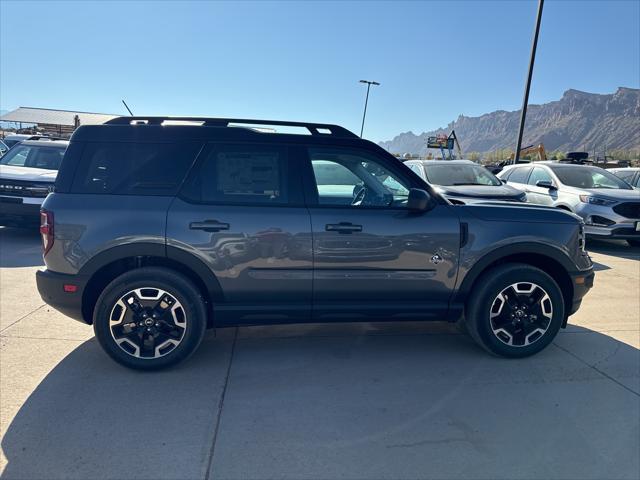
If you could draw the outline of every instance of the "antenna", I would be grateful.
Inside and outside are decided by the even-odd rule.
[[[130,116],[134,116],[134,115],[128,106],[124,99],[122,99],[122,102],[126,108],[130,115]]]

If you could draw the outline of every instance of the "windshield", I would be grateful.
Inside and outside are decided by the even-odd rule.
[[[630,185],[621,179],[603,169],[596,167],[572,167],[567,166],[563,167],[553,167],[552,170],[563,184],[573,187],[587,189],[633,189]]]
[[[471,185],[497,186],[501,185],[501,181],[485,168],[478,165],[446,164],[429,165],[428,162],[425,166],[427,181],[432,184],[444,186]]]
[[[55,170],[59,169],[65,150],[64,148],[56,147],[49,147],[19,144],[10,149],[0,160],[0,165],[14,166]]]

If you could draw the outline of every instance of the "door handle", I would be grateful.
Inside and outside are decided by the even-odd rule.
[[[351,223],[345,222],[341,222],[337,224],[327,224],[325,227],[325,231],[336,232],[343,234],[350,234],[356,232],[362,232],[362,225],[355,225]]]
[[[200,222],[191,222],[188,227],[193,230],[201,230],[209,232],[217,232],[223,230],[229,230],[230,226],[228,223],[222,223],[215,220],[208,220]]]

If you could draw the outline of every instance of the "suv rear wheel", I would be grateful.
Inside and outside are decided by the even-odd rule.
[[[530,265],[513,263],[497,267],[483,274],[475,283],[465,314],[468,331],[475,341],[491,353],[505,357],[520,358],[535,354],[550,344],[560,329],[564,316],[564,301],[561,289],[547,273]]]
[[[123,274],[115,279],[104,289],[97,302],[93,318],[94,332],[102,348],[116,361],[130,368],[148,370],[164,368],[175,364],[183,360],[193,353],[202,340],[206,325],[206,311],[202,297],[196,287],[185,277],[171,270],[158,267],[144,267]]]

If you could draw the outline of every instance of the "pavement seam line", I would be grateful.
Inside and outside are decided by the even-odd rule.
[[[59,341],[64,341],[81,342],[90,341],[94,339],[94,337],[86,338],[69,338],[47,337],[40,337],[28,336],[14,335],[0,334],[0,338],[5,339],[21,339],[36,340]]]
[[[234,356],[238,335],[239,328],[236,326],[230,354],[230,357],[222,392],[218,407],[218,412],[213,435],[213,439],[206,464],[207,468],[204,479],[209,480],[210,478],[216,443],[225,399],[230,376],[231,368]]]
[[[48,304],[44,303],[32,311],[24,315],[12,323],[1,330],[0,329],[0,333],[4,332],[8,329],[16,324],[25,318],[41,309],[47,305]]]
[[[555,346],[576,359],[585,365],[589,367],[608,379],[613,382],[617,384],[626,390],[639,397],[640,397],[640,393],[630,388],[600,369],[595,366],[590,364],[586,361],[577,355],[563,347],[554,342]]]

